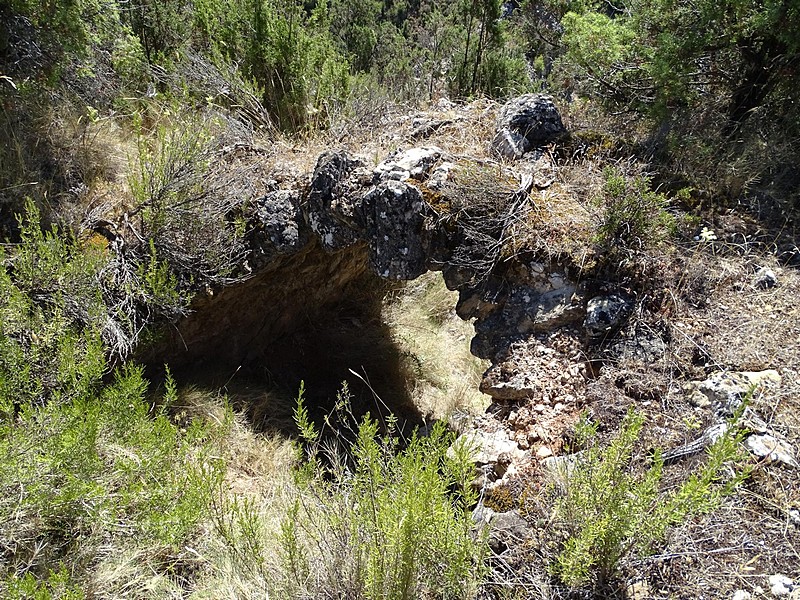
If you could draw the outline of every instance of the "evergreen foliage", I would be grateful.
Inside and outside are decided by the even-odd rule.
[[[657,451],[651,467],[641,474],[635,474],[631,462],[644,418],[630,409],[608,448],[602,449],[595,444],[597,426],[584,421],[577,430],[576,441],[579,446],[590,446],[576,456],[576,464],[568,475],[565,493],[557,504],[554,513],[562,528],[569,534],[551,568],[561,581],[571,587],[606,584],[618,571],[624,559],[648,554],[662,541],[669,528],[681,523],[690,516],[712,511],[750,472],[745,468],[730,478],[726,476],[726,465],[737,457],[737,446],[744,434],[733,425],[709,448],[707,461],[698,471],[676,489],[665,494],[660,491],[663,463]]]
[[[340,428],[334,443],[312,424],[305,408],[302,387],[294,416],[305,443],[307,461],[298,473],[302,494],[281,527],[284,568],[281,596],[300,597],[322,593],[374,600],[408,600],[421,597],[442,598],[463,598],[475,593],[484,571],[485,542],[472,531],[471,508],[478,498],[471,484],[475,472],[470,457],[471,449],[462,444],[453,444],[453,436],[437,423],[426,436],[415,434],[409,440],[398,439],[390,418],[387,432],[379,435],[379,425],[367,416],[349,431],[355,438],[349,442]],[[340,394],[337,409],[346,418],[352,418],[349,407],[350,397],[345,384]],[[315,590],[314,579],[323,586]]]

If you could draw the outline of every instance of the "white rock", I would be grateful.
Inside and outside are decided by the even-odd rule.
[[[479,465],[493,464],[498,462],[500,455],[507,454],[512,460],[521,458],[524,453],[519,448],[515,441],[511,439],[506,431],[499,430],[494,432],[474,431],[463,434],[458,438],[457,443],[465,443],[472,451],[472,460]]]
[[[393,179],[402,181],[411,178],[421,178],[444,153],[437,146],[426,147],[412,148],[382,162],[375,168],[375,172],[381,180]]]
[[[686,389],[689,395],[689,402],[695,406],[706,407],[712,404],[720,407],[724,407],[731,412],[735,410],[741,401],[752,387],[759,388],[763,386],[779,387],[782,379],[780,374],[775,370],[766,370],[758,372],[741,371],[743,372],[721,371],[714,373],[703,381],[690,382]]]
[[[791,509],[788,511],[790,519],[791,520],[797,525],[800,526],[800,510],[796,509]]]
[[[759,457],[765,458],[770,462],[778,461],[794,468],[800,468],[800,465],[795,458],[793,450],[789,444],[770,435],[765,434],[763,435],[751,435],[744,442],[746,447],[750,452]]]
[[[538,458],[542,459],[550,457],[553,455],[553,451],[548,447],[546,446],[542,446],[537,450],[536,454]]]
[[[738,590],[732,595],[732,600],[750,600],[753,596],[748,592],[744,590]]]
[[[774,287],[778,283],[777,277],[773,270],[766,266],[760,268],[756,273],[753,280],[754,287],[765,289]]]
[[[772,595],[779,597],[787,596],[791,593],[793,585],[792,579],[782,574],[770,575],[769,579],[768,579]]]

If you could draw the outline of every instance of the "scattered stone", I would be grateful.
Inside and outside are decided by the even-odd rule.
[[[572,474],[576,466],[581,459],[582,453],[579,452],[574,454],[558,456],[551,456],[543,459],[541,463],[551,478],[554,484],[560,488],[565,489]]]
[[[479,502],[475,509],[473,510],[472,517],[473,522],[478,526],[479,530],[484,526],[489,524],[496,513],[493,509],[484,505],[483,502]]]
[[[490,527],[488,541],[490,547],[496,554],[500,554],[510,548],[524,543],[528,536],[530,528],[525,520],[514,510],[494,514],[489,522]]]
[[[540,459],[544,459],[553,456],[553,451],[549,447],[545,446],[541,446],[536,452],[536,456]]]
[[[396,180],[401,182],[410,179],[424,180],[431,169],[445,153],[439,147],[425,147],[413,148],[393,154],[379,164],[374,171],[375,176],[378,181]]]
[[[748,592],[744,590],[738,590],[732,595],[732,600],[750,600],[753,596]]]
[[[517,159],[535,148],[541,147],[564,136],[567,132],[551,97],[540,94],[525,94],[507,102],[500,111],[496,127],[496,134],[491,143],[492,150],[500,156],[509,159]]]
[[[453,119],[443,119],[439,120],[427,119],[415,119],[412,123],[413,128],[410,134],[411,139],[425,139],[443,127],[453,123]]]
[[[711,406],[711,401],[707,395],[698,390],[693,390],[690,394],[688,398],[688,402],[693,406],[699,408],[707,408]]]
[[[450,172],[455,166],[455,164],[451,162],[443,162],[432,171],[426,183],[429,190],[436,191],[441,190],[448,178]]]
[[[584,326],[591,339],[600,339],[617,330],[632,314],[634,306],[633,299],[627,294],[620,292],[610,294],[593,298],[587,304]]]
[[[538,296],[529,297],[530,301],[523,306],[517,306],[513,304],[513,292],[505,310],[509,313],[516,308],[521,309],[518,319],[511,318],[517,321],[517,331],[521,333],[549,331],[580,319],[582,312],[580,304],[572,300],[576,290],[572,285],[566,285]]]
[[[795,524],[795,525],[800,527],[800,510],[796,509],[790,509],[788,512],[790,520]]]
[[[497,431],[491,432],[476,430],[463,434],[458,438],[457,443],[464,443],[473,450],[472,459],[478,466],[497,464],[504,455],[514,458],[521,458],[523,453],[505,430],[499,428]]]
[[[770,575],[769,580],[770,590],[773,596],[779,597],[788,596],[792,591],[794,587],[794,583],[792,579],[782,574]]]
[[[781,375],[773,369],[757,372],[744,371],[740,372],[720,371],[713,374],[705,380],[698,382],[689,382],[685,387],[689,401],[695,406],[702,407],[713,406],[716,413],[720,416],[731,417],[752,387],[758,390],[767,387],[779,387],[781,383]]]
[[[756,273],[754,277],[753,284],[754,287],[762,289],[768,289],[776,286],[778,282],[777,277],[773,270],[768,267],[761,267]]]
[[[750,435],[744,442],[745,446],[750,452],[759,457],[765,458],[770,462],[779,462],[794,468],[800,468],[791,446],[786,441],[780,440],[768,434],[761,435]]]

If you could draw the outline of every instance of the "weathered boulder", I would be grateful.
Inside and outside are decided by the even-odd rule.
[[[794,450],[788,442],[768,434],[761,434],[759,435],[751,435],[746,438],[744,443],[746,448],[757,457],[764,458],[769,462],[779,462],[794,468],[800,468],[796,458]]]
[[[256,271],[271,261],[275,255],[296,253],[309,242],[310,233],[305,225],[300,206],[300,193],[296,190],[275,190],[256,200],[248,223],[249,235],[249,243],[252,250],[251,257],[251,268]]]
[[[538,147],[542,147],[564,136],[567,132],[551,97],[540,94],[525,94],[507,102],[500,111],[496,126],[496,133],[491,143],[492,150],[500,156],[509,159],[519,159],[526,153]]]
[[[357,170],[364,168],[364,162],[343,152],[327,152],[320,156],[316,165],[308,191],[306,215],[311,230],[317,235],[323,248],[331,251],[347,247],[362,239],[364,232],[363,217],[360,213],[360,199],[358,178],[361,173]]]
[[[587,305],[584,326],[590,338],[595,340],[603,338],[617,330],[629,318],[633,311],[634,305],[633,299],[627,294],[623,292],[614,292],[609,294],[592,298]]]
[[[684,389],[691,404],[700,407],[711,407],[718,416],[727,417],[732,416],[750,390],[760,391],[768,387],[779,387],[781,383],[781,376],[776,370],[766,370],[758,372],[743,372],[721,371],[714,373],[704,380],[687,383]]]
[[[418,189],[403,182],[390,179],[380,184],[365,195],[362,209],[365,216],[365,224],[369,232],[368,241],[370,252],[370,263],[374,271],[382,277],[388,279],[409,280],[417,277],[427,271],[426,265],[429,240],[426,229],[426,219],[429,209]]]
[[[393,180],[404,181],[410,179],[422,180],[426,178],[431,170],[445,154],[440,148],[432,147],[419,147],[395,152],[377,166],[374,171],[376,179],[380,181]]]
[[[493,514],[489,522],[490,527],[488,539],[489,546],[495,554],[501,554],[510,548],[523,545],[530,535],[531,529],[527,522],[517,511],[512,510]]]

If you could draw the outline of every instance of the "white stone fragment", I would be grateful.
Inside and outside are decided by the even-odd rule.
[[[791,593],[794,583],[792,579],[782,574],[776,574],[770,576],[768,579],[772,595],[778,597],[788,596]]]
[[[753,454],[759,457],[764,458],[771,462],[777,461],[794,468],[800,468],[792,449],[787,442],[778,439],[767,434],[761,435],[751,435],[744,442],[747,449]]]

